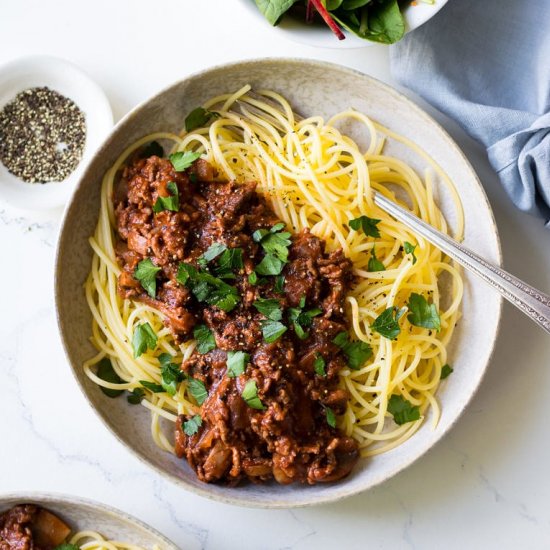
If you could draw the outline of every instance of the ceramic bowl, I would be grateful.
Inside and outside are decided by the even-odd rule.
[[[157,448],[151,438],[149,414],[145,408],[128,406],[125,399],[108,399],[84,374],[81,364],[95,353],[88,339],[91,332],[91,317],[84,295],[83,284],[90,268],[92,253],[87,241],[98,221],[101,177],[126,147],[147,134],[162,130],[179,132],[186,113],[213,96],[238,89],[247,83],[258,89],[269,88],[284,94],[300,115],[329,115],[351,107],[366,113],[385,126],[411,139],[435,159],[456,184],[465,209],[466,229],[464,243],[489,261],[499,265],[501,258],[499,241],[490,205],[474,171],[455,143],[437,123],[409,100],[387,85],[356,71],[324,62],[294,59],[263,59],[216,67],[181,80],[136,108],[121,121],[95,155],[77,187],[64,217],[57,250],[55,292],[58,323],[66,353],[73,372],[86,398],[102,420],[119,441],[162,475],[184,488],[214,499],[247,506],[280,507],[304,506],[337,500],[368,489],[396,474],[423,454],[442,437],[457,419],[472,397],[482,378],[494,346],[501,310],[501,298],[468,273],[464,273],[465,293],[462,309],[463,313],[449,349],[449,361],[454,367],[454,374],[440,389],[438,396],[442,405],[442,417],[436,429],[430,427],[430,417],[413,437],[392,451],[360,462],[351,476],[339,483],[313,486],[245,485],[235,488],[201,483],[185,462]],[[408,162],[420,172],[424,167],[418,157],[390,140],[386,150]],[[451,226],[455,223],[449,198],[436,184],[436,197]]]
[[[258,24],[262,24],[269,28],[298,43],[316,47],[342,49],[360,48],[370,46],[376,43],[362,39],[343,28],[346,40],[339,40],[326,25],[320,23],[311,25],[291,16],[285,16],[277,26],[273,27],[268,23],[258,9],[254,0],[240,0],[242,5],[257,18]],[[449,0],[434,0],[433,4],[427,3],[420,0],[407,6],[403,9],[406,26],[406,33],[410,32],[432,18]]]
[[[5,511],[18,504],[34,504],[47,509],[61,518],[71,527],[73,533],[80,531],[96,531],[108,539],[122,541],[149,549],[157,545],[160,550],[178,550],[177,546],[155,530],[139,520],[125,513],[105,505],[75,497],[55,494],[32,493],[24,493],[0,495],[0,513]]]
[[[75,102],[86,117],[86,140],[81,161],[73,172],[63,181],[49,182],[44,184],[24,182],[9,172],[0,161],[0,198],[19,210],[26,211],[47,211],[62,207],[68,200],[83,172],[87,163],[112,128],[113,124],[113,115],[108,101],[103,91],[91,78],[70,62],[49,56],[32,56],[15,60],[0,67],[0,110],[20,92],[29,88],[45,86],[56,91]]]

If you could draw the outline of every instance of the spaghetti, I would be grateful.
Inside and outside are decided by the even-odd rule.
[[[92,342],[99,352],[83,365],[87,376],[105,389],[134,391],[143,381],[160,384],[159,353],[169,353],[177,363],[190,357],[197,344],[192,340],[177,345],[158,310],[144,303],[121,298],[117,293],[117,280],[121,271],[115,256],[115,220],[112,198],[117,175],[131,156],[154,139],[171,145],[172,151],[196,151],[227,180],[258,181],[258,188],[280,220],[295,234],[305,228],[326,242],[327,252],[340,248],[353,263],[356,282],[346,298],[347,316],[353,338],[371,344],[373,357],[357,370],[342,369],[340,383],[351,395],[347,410],[339,420],[339,428],[357,440],[363,457],[388,451],[406,440],[420,428],[430,408],[434,429],[441,412],[435,395],[447,362],[447,347],[458,319],[463,286],[459,271],[439,250],[373,205],[373,189],[411,209],[414,213],[444,233],[450,230],[435,200],[434,177],[448,190],[456,209],[455,239],[463,237],[463,215],[459,197],[450,180],[435,162],[415,144],[370,120],[366,115],[351,109],[324,121],[320,116],[299,119],[286,99],[271,90],[252,94],[249,85],[234,93],[215,97],[202,105],[207,119],[202,127],[178,135],[162,132],[146,136],[125,150],[103,179],[98,226],[90,242],[94,252],[91,271],[84,288],[93,319]],[[174,395],[146,390],[142,405],[151,411],[151,433],[158,446],[173,453],[175,445],[162,426],[163,421],[176,422],[178,415],[193,415],[200,411],[185,382],[180,382]],[[394,340],[382,336],[371,327],[383,312],[394,307],[402,314],[412,292],[428,297],[439,313],[440,331],[414,326],[405,314],[399,319],[400,333]],[[382,153],[387,139],[406,145],[431,169],[423,179],[404,161]],[[158,338],[157,349],[134,358],[131,341],[137,325],[149,323]],[[419,420],[396,424],[388,408],[392,396],[400,396],[419,411]],[[374,239],[350,227],[349,221],[363,216],[377,219],[380,236]],[[344,122],[360,126],[368,137],[365,151],[337,128]],[[107,356],[122,383],[109,382],[98,376],[95,365]],[[377,260],[377,270],[372,269],[371,259]]]

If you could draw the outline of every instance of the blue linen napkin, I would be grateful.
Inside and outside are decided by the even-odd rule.
[[[449,0],[448,4],[432,19],[391,48],[391,71],[397,81],[416,92],[441,111],[459,122],[470,135],[486,146],[489,160],[496,171],[505,190],[519,209],[543,218],[550,229],[550,0]]]

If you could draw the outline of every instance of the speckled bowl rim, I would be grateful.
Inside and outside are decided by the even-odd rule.
[[[493,356],[502,318],[502,297],[498,296],[498,313],[494,327],[494,337],[485,364],[480,367],[479,378],[477,384],[454,419],[442,432],[435,442],[410,457],[388,472],[386,476],[358,489],[346,489],[345,481],[334,486],[334,492],[320,498],[303,498],[298,501],[289,501],[283,497],[269,502],[260,502],[210,493],[208,484],[204,484],[204,488],[186,484],[184,479],[177,477],[153,464],[145,454],[135,449],[122,440],[92,404],[83,385],[78,378],[75,365],[71,362],[68,344],[65,339],[62,320],[59,314],[58,302],[62,299],[62,289],[58,283],[61,266],[59,262],[61,238],[72,202],[67,203],[60,226],[55,258],[54,288],[56,319],[64,351],[72,373],[88,404],[115,438],[136,457],[162,477],[195,494],[216,501],[243,507],[273,509],[297,508],[337,502],[351,496],[367,491],[391,478],[408,467],[441,441],[462,415],[477,392]],[[215,65],[189,75],[167,86],[135,107],[117,123],[90,161],[75,190],[80,188],[83,180],[87,177],[95,158],[105,153],[110,146],[111,139],[121,127],[139,115],[144,106],[170,90],[179,86],[184,82],[204,76],[210,72],[263,63],[277,63],[282,65],[307,63],[328,70],[336,70],[358,77],[374,81],[378,85],[385,89],[386,93],[403,102],[428,124],[437,128],[446,142],[446,146],[453,148],[469,168],[478,186],[479,198],[485,205],[490,215],[490,221],[496,244],[496,263],[500,266],[502,262],[502,251],[500,239],[494,215],[486,193],[474,169],[460,148],[442,126],[411,100],[387,84],[360,71],[334,63],[295,57],[266,57]]]
[[[97,501],[62,493],[50,492],[28,491],[19,492],[0,493],[0,512],[3,512],[7,501],[11,501],[15,500],[22,504],[36,504],[44,507],[56,513],[55,506],[61,504],[74,506],[78,508],[85,507],[91,509],[100,514],[106,515],[128,524],[131,528],[145,531],[154,538],[158,539],[157,543],[164,545],[161,550],[179,550],[177,546],[160,532],[139,519],[129,514],[111,506],[101,503]],[[88,530],[101,532],[101,528],[96,529],[91,526]],[[64,517],[69,523],[71,519],[64,514]]]

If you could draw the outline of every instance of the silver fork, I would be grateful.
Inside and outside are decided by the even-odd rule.
[[[540,291],[507,272],[485,260],[466,247],[447,235],[437,230],[416,216],[379,193],[374,192],[374,201],[377,206],[423,237],[469,271],[477,275],[546,331],[550,335],[550,296]],[[271,116],[255,106],[248,103],[238,101],[238,107],[243,112],[235,111],[239,114],[249,113],[264,117],[268,116],[271,123],[281,132],[285,132],[284,128],[279,124]],[[269,99],[249,91],[250,96],[270,103],[273,107],[277,108],[277,104],[271,103]],[[300,116],[294,113],[297,121],[301,120]]]

